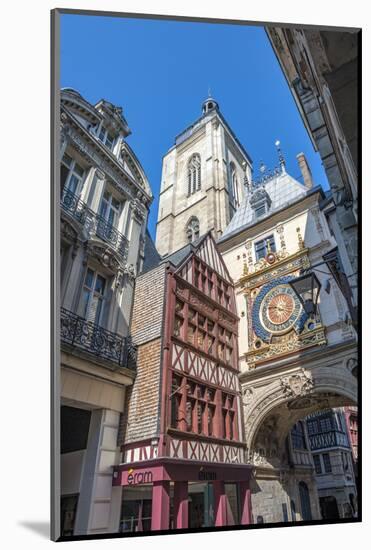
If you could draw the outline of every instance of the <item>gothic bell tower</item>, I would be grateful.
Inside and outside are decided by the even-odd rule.
[[[218,104],[211,96],[202,105],[202,116],[175,138],[175,142],[163,159],[162,175],[156,238],[156,247],[161,255],[168,255],[196,239],[210,230],[216,239],[222,234],[242,200],[245,192],[247,182],[251,182],[252,160],[236,137],[221,113]]]

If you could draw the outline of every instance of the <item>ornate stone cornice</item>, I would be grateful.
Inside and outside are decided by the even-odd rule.
[[[139,191],[142,197],[142,202],[146,205],[150,203],[152,199],[133,177],[128,174],[113,155],[107,150],[84,128],[79,123],[72,114],[62,108],[61,109],[61,119],[63,127],[63,132],[66,137],[91,164],[96,167],[101,169],[111,180],[113,184],[119,191],[124,193],[128,199],[134,199]]]

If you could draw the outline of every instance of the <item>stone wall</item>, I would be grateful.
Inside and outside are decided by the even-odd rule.
[[[257,472],[256,477],[252,480],[251,489],[251,493],[253,516],[253,523],[258,523],[261,521],[259,517],[263,518],[263,523],[274,523],[286,521],[302,521],[301,506],[299,492],[299,482],[304,481],[307,485],[309,490],[312,516],[313,520],[321,518],[320,513],[318,499],[318,495],[313,474],[311,469],[302,469],[298,468],[291,472],[280,472],[277,470],[272,470],[266,474]],[[287,510],[287,519],[285,519],[284,508]],[[295,503],[292,509],[291,502]]]

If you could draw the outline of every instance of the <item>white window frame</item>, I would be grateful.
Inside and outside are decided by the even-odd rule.
[[[87,266],[84,275],[82,287],[81,304],[81,311],[82,315],[86,320],[94,323],[100,325],[106,301],[106,295],[108,283],[108,279],[104,274],[90,266]],[[98,315],[94,321],[89,320],[88,314],[94,294],[100,294],[98,298],[101,302],[100,310]],[[104,289],[102,294],[96,293],[95,288],[98,275],[104,279],[105,283]],[[93,279],[92,286],[88,287],[85,282],[87,275],[89,270],[93,272]],[[86,311],[82,310],[84,306],[84,290],[89,290],[89,297],[88,301],[86,305]]]
[[[109,130],[103,126],[101,126],[99,130],[98,137],[99,140],[112,152],[114,148],[116,140],[117,139],[113,136],[111,147],[107,142],[110,135],[112,138],[112,134],[110,134]],[[101,136],[103,133],[103,139]]]
[[[254,248],[255,262],[257,262],[264,258],[268,252],[266,242],[268,239],[273,238],[273,248],[271,248],[271,251],[274,252],[276,251],[276,242],[275,235],[276,234],[273,233],[269,234],[264,237],[257,239],[253,244]],[[264,241],[264,245],[266,252],[266,254],[260,258],[258,258],[256,247],[258,244],[263,243]]]
[[[79,196],[81,192],[82,184],[83,183],[86,170],[72,157],[66,153],[62,156],[62,163],[67,169],[68,167],[69,172],[67,176],[63,191],[63,197],[67,191],[74,194],[74,195]],[[72,176],[74,176],[78,181],[77,185],[75,190],[73,191],[69,188]],[[83,171],[82,175],[75,171],[75,166],[78,165]],[[71,164],[69,165],[63,160],[66,155],[71,159]]]
[[[123,210],[123,203],[118,199],[106,188],[102,194],[98,212],[101,217],[108,223],[106,224],[111,224],[116,230],[119,224],[120,216]],[[114,213],[114,223],[109,222],[109,216],[111,211],[115,212]],[[106,211],[104,215],[102,213],[102,209],[103,201],[107,203]],[[112,203],[113,199],[119,203],[118,209]],[[109,196],[108,201],[103,195],[108,194]]]

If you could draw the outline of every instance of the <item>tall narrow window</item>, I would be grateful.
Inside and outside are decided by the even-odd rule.
[[[320,456],[319,454],[314,454],[313,457],[314,465],[316,474],[322,474],[322,467],[321,463]]]
[[[61,188],[64,197],[68,193],[76,194],[80,191],[81,187],[81,183],[84,175],[84,170],[75,160],[65,153],[63,156],[61,166]]]
[[[82,299],[82,311],[83,315],[87,320],[97,324],[99,324],[102,315],[104,295],[106,286],[106,280],[103,276],[89,268],[88,268],[85,276]]]
[[[235,165],[232,161],[230,164],[230,174],[229,193],[230,207],[231,213],[235,211],[239,206],[240,202],[237,173]]]
[[[192,217],[189,221],[186,228],[186,232],[187,238],[189,242],[192,242],[199,238],[200,234],[199,221],[196,217]]]
[[[331,456],[327,453],[323,453],[322,456],[324,467],[325,472],[327,473],[331,473],[332,471],[332,467],[330,457]]]
[[[291,431],[291,437],[294,450],[295,449],[299,449],[306,450],[307,448],[305,437],[305,435],[304,426],[302,421],[298,421],[294,426]]]
[[[120,212],[120,203],[113,195],[106,191],[105,191],[101,201],[99,213],[105,221],[113,227],[116,227],[118,220]]]
[[[190,195],[201,189],[201,160],[199,154],[193,154],[188,163],[187,172],[187,183],[188,195]]]
[[[301,506],[302,518],[304,521],[308,521],[312,520],[311,506],[310,499],[309,491],[308,487],[306,483],[300,480],[299,485],[299,490],[300,500]]]

